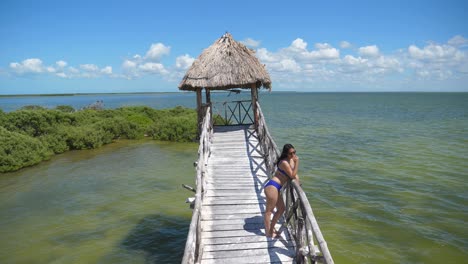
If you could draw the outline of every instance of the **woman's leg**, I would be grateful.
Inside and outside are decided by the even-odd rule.
[[[279,234],[274,233],[275,227],[276,224],[281,216],[284,212],[285,211],[285,207],[284,202],[279,192],[280,191],[277,191],[278,195],[276,206],[277,210],[272,219],[270,228],[272,236],[274,237]]]
[[[266,207],[265,211],[264,218],[265,233],[267,237],[272,237],[271,224],[271,216],[275,207],[276,206],[279,194],[277,189],[276,188],[276,187],[270,185],[264,188],[264,192],[266,197]]]

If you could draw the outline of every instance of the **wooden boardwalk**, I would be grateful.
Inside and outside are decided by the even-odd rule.
[[[263,185],[268,178],[260,144],[255,130],[248,125],[215,127],[214,130],[210,156],[207,163],[207,173],[205,181],[206,191],[202,204],[201,221],[201,234],[200,241],[201,263],[293,263],[296,252],[291,238],[286,228],[281,237],[276,239],[266,238],[263,221],[263,216],[266,201],[263,191]]]

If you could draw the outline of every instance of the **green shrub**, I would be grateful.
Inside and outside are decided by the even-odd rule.
[[[69,113],[75,112],[75,110],[72,106],[66,105],[57,105],[55,109],[62,112]]]
[[[112,135],[102,130],[97,130],[91,127],[68,127],[65,132],[66,142],[70,150],[71,149],[79,150],[84,149],[90,149],[97,148],[101,146],[106,143],[110,143],[112,140]]]
[[[28,106],[24,106],[19,109],[23,110],[45,110],[47,109],[43,107],[38,105],[26,105]]]
[[[168,117],[161,120],[161,122],[156,123],[152,128],[150,133],[153,139],[168,141],[172,141],[187,142],[194,141],[197,136],[197,119],[189,116],[187,117],[179,117]]]
[[[60,124],[70,124],[74,122],[74,118],[68,113],[64,113],[59,111],[53,110],[20,110],[9,113],[1,117],[0,124],[8,130],[11,131],[29,135],[35,137],[54,132],[54,127]]]
[[[10,131],[0,126],[0,172],[5,172],[17,170],[21,168],[33,165],[49,158],[51,154],[43,144],[38,139],[25,135]]]
[[[94,126],[96,130],[102,130],[112,135],[113,139],[123,138],[132,139],[142,138],[145,132],[145,131],[141,126],[122,117],[115,117],[113,118],[109,118],[96,123]]]

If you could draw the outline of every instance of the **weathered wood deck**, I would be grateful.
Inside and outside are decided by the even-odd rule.
[[[256,132],[253,128],[247,125],[215,127],[211,147],[211,154],[207,162],[206,193],[202,204],[201,221],[201,236],[200,241],[201,263],[292,263],[296,254],[293,242],[286,229],[282,234],[281,238],[273,239],[265,237],[263,218],[266,200],[263,191],[263,184],[268,178],[263,156]]]

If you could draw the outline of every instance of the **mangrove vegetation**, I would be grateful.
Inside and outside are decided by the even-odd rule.
[[[195,110],[182,107],[158,110],[145,106],[125,107],[114,109],[103,109],[98,104],[78,111],[70,106],[63,105],[52,109],[48,109],[38,106],[28,106],[16,111],[7,113],[0,110],[0,172],[14,171],[24,167],[34,165],[55,155],[70,150],[94,149],[119,139],[140,139],[144,137],[149,137],[156,140],[186,142],[194,141],[197,136],[197,114]]]

